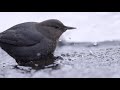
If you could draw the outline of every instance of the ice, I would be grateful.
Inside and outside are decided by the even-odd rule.
[[[55,69],[49,68],[38,70],[37,71],[29,67],[19,66],[19,69],[16,69],[12,67],[16,64],[14,63],[9,64],[9,62],[14,62],[14,59],[5,58],[7,59],[5,60],[0,60],[1,61],[8,64],[5,64],[1,63],[0,66],[0,77],[3,78],[40,78],[99,78],[113,78],[120,77],[120,70],[119,72],[120,66],[120,46],[112,46],[102,47],[102,46],[98,48],[99,47],[95,47],[87,48],[89,47],[84,47],[84,50],[83,47],[75,46],[77,47],[71,46],[64,46],[60,48],[57,48],[55,52],[55,56],[60,56],[64,59],[63,60],[59,59],[57,59],[55,63],[58,64],[59,64],[59,68]],[[3,53],[3,55],[5,54],[7,53]],[[50,64],[48,67],[51,66]],[[4,68],[3,66],[4,64]],[[7,61],[8,60],[10,61]]]

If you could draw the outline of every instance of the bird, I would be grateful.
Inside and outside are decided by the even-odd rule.
[[[73,27],[66,26],[60,21],[56,19],[51,19],[40,22],[25,22],[15,25],[4,31],[0,33],[0,47],[12,57],[16,60],[17,63],[21,62],[23,63],[38,60],[43,57],[47,57],[49,55],[53,55],[53,54],[55,50],[60,37],[66,30],[76,29],[77,28]]]

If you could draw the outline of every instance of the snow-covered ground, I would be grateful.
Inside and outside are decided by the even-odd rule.
[[[55,56],[59,56],[63,59],[58,59],[54,62],[58,64],[58,68],[55,69],[49,68],[38,70],[37,71],[28,67],[19,67],[22,69],[15,69],[13,66],[17,64],[14,59],[1,49],[0,50],[0,77],[3,78],[8,77],[6,78],[14,77],[12,78],[21,77],[25,78],[30,77],[32,78],[37,77],[48,77],[54,77],[52,78],[61,77],[75,77],[73,78],[82,77],[120,77],[120,70],[119,72],[120,66],[120,44],[115,44],[115,42],[110,43],[106,42],[108,43],[99,43],[97,47],[96,45],[98,44],[94,43],[93,47],[92,47],[86,44],[63,46],[57,48],[55,52]],[[0,32],[1,32],[7,29],[16,24],[24,22],[35,21],[39,22],[42,21],[49,19],[58,19],[64,23],[65,25],[72,26],[76,27],[78,29],[74,30],[65,32],[60,39],[63,41],[70,42],[96,42],[110,40],[110,41],[115,40],[120,40],[120,13],[118,12],[0,12]],[[86,47],[86,45],[88,46],[90,47]]]
[[[54,68],[49,68],[38,70],[37,71],[28,67],[19,66],[19,69],[14,68],[14,64],[15,66],[16,64],[15,60],[10,57],[2,50],[0,50],[0,57],[3,59],[0,59],[0,77],[3,78],[113,78],[120,77],[120,46],[116,46],[98,47],[90,47],[92,48],[87,47],[73,46],[64,46],[56,49],[55,54],[55,56],[60,56],[61,58],[56,60],[55,63],[59,65]]]

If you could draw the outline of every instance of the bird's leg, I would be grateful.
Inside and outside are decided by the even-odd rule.
[[[16,59],[16,61],[18,64],[18,65],[22,66],[26,66],[26,64],[30,61],[26,60],[20,60]]]
[[[57,59],[61,59],[61,57],[59,56],[56,57],[52,54],[48,54],[47,56],[43,56],[38,59],[33,60],[29,60],[25,59],[21,60],[16,59],[16,63],[17,62],[19,66],[28,66],[33,68],[34,69],[38,70],[39,69],[50,68],[54,68],[58,66],[59,65],[55,64],[55,60]],[[19,67],[16,66],[14,67],[19,69]]]

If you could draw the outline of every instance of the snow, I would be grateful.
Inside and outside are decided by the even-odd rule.
[[[55,64],[58,64],[57,68],[48,68],[39,70],[35,70],[30,67],[19,66],[19,69],[14,68],[15,64],[16,66],[17,64],[13,58],[9,56],[6,52],[1,49],[0,50],[0,78],[52,78],[70,78],[68,77],[76,78],[80,77],[85,78],[94,78],[98,77],[103,78],[113,78],[120,77],[120,46],[119,41],[117,42],[109,42],[99,43],[99,42],[108,40],[112,41],[113,40],[120,40],[120,12],[0,12],[0,32],[1,32],[17,24],[25,22],[40,22],[49,19],[57,19],[63,22],[65,25],[70,26],[76,27],[77,29],[65,32],[62,36],[61,35],[60,41],[73,42],[81,42],[81,44],[77,45],[67,45],[59,47],[57,47],[55,52],[54,54],[55,56],[59,56],[63,59],[58,58],[55,62]],[[93,42],[93,44],[89,43],[82,43],[85,42]],[[39,53],[35,56],[40,55],[40,53]],[[51,66],[50,64],[49,66],[45,66],[47,67]]]
[[[54,62],[57,64],[59,64],[56,69],[49,68],[38,70],[37,71],[28,67],[19,66],[20,69],[16,69],[12,66],[16,65],[16,61],[15,63],[14,59],[10,58],[8,56],[4,57],[6,58],[0,59],[0,62],[8,63],[6,64],[1,63],[0,66],[0,77],[3,78],[99,78],[113,78],[120,77],[120,70],[119,72],[120,66],[120,46],[116,46],[100,47],[99,48],[93,47],[90,48],[86,47],[82,48],[84,47],[74,46],[76,47],[70,46],[64,46],[60,48],[57,48],[55,52],[55,56],[60,56],[64,59],[62,60],[58,59]],[[1,50],[3,54],[2,54],[3,56],[7,54]],[[6,62],[12,62],[11,64]],[[4,61],[5,60],[7,61]]]
[[[40,56],[42,54],[38,53],[37,52],[37,56]]]

